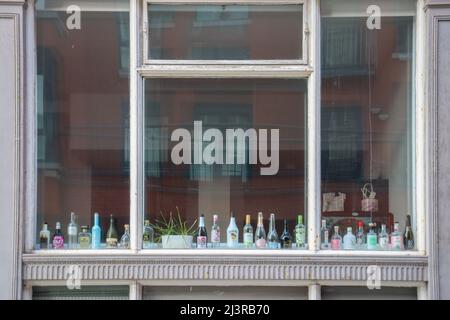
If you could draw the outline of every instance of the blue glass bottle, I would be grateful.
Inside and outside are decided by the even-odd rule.
[[[100,249],[101,241],[101,229],[99,221],[99,215],[100,214],[96,213],[94,215],[94,225],[92,228],[92,249]]]

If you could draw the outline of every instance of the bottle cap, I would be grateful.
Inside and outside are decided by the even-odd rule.
[[[352,227],[347,227],[347,232],[350,233],[352,232]]]

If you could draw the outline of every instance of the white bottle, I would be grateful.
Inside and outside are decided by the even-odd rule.
[[[229,225],[227,229],[227,246],[230,248],[236,248],[238,247],[239,239],[239,231],[236,222],[235,217],[233,213],[231,213],[231,216]]]
[[[76,249],[78,244],[78,227],[76,221],[76,216],[74,212],[71,212],[71,217],[70,222],[68,226],[68,232],[67,230],[68,236],[68,241],[69,249]]]
[[[353,228],[349,227],[347,229],[347,234],[344,236],[343,241],[343,246],[345,250],[354,250],[356,245],[356,236],[352,233],[352,229]]]

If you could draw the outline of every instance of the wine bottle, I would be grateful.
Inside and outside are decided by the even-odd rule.
[[[100,249],[101,243],[101,230],[99,218],[99,214],[98,213],[94,213],[94,225],[92,228],[92,245],[91,243],[92,249]]]
[[[268,248],[273,249],[278,249],[279,247],[279,240],[278,235],[276,231],[275,214],[273,213],[270,214],[269,227],[269,232],[267,238],[268,244]]]
[[[258,219],[257,226],[255,234],[255,244],[257,248],[265,248],[266,246],[266,234],[263,223],[263,214],[264,213],[260,212],[258,214]]]
[[[380,232],[378,237],[378,241],[380,248],[384,250],[387,249],[388,249],[389,241],[389,237],[386,228],[386,224],[382,224],[381,227],[381,232]]]
[[[352,227],[347,227],[347,233],[343,238],[343,246],[344,250],[354,250],[356,246],[356,237],[352,232]]]
[[[150,222],[149,220],[145,220],[144,222],[143,239],[143,248],[146,249],[152,248],[154,241],[154,231],[150,224]]]
[[[411,216],[409,215],[407,215],[405,231],[404,238],[404,243],[403,241],[406,250],[414,250],[415,245],[414,240],[414,235],[412,230],[411,221]]]
[[[244,246],[248,248],[252,247],[253,245],[253,236],[254,238],[253,232],[253,228],[251,224],[251,216],[247,214],[246,217],[246,222],[243,231],[243,238]]]
[[[330,233],[328,228],[327,227],[326,220],[324,219],[322,219],[321,226],[321,249],[329,249],[330,247]]]
[[[220,247],[220,227],[218,224],[218,216],[219,215],[215,214],[213,216],[213,224],[211,230],[211,239],[212,247],[216,248]]]
[[[110,217],[110,225],[106,235],[106,244],[107,248],[117,248],[118,246],[118,233],[115,224],[115,219],[112,214]]]
[[[375,223],[369,223],[369,231],[367,234],[367,249],[370,250],[376,250],[378,241],[377,234],[374,229],[375,229],[376,225]]]
[[[227,229],[227,246],[230,248],[237,248],[238,246],[239,240],[239,232],[238,227],[237,227],[235,218],[234,213],[231,213],[230,221],[229,225]]]
[[[334,226],[334,233],[331,239],[331,249],[334,250],[340,250],[341,248],[342,242],[342,238],[339,233],[339,226]]]
[[[48,226],[47,222],[44,222],[42,229],[40,232],[40,249],[49,249],[50,247],[50,231],[48,230]]]
[[[400,223],[396,222],[394,224],[394,229],[392,233],[391,234],[391,243],[390,245],[391,249],[396,250],[402,250],[403,246],[403,240],[401,235],[399,231],[399,224]]]
[[[91,235],[88,230],[89,229],[88,226],[82,226],[81,229],[81,231],[78,236],[79,244],[80,249],[89,249],[91,245]]]
[[[60,222],[57,222],[56,225],[55,232],[52,239],[52,245],[54,249],[64,249],[64,237],[61,230],[61,226]]]
[[[199,221],[199,225],[197,233],[197,248],[207,248],[208,239],[207,235],[207,231],[205,225],[205,218],[203,214],[201,214]]]
[[[280,238],[281,248],[286,249],[288,249],[292,247],[292,239],[288,229],[287,219],[284,219],[284,230]],[[297,233],[296,236],[297,238]],[[299,217],[301,217],[300,215]]]
[[[120,241],[120,248],[127,249],[131,248],[130,247],[130,229],[128,224],[125,224],[124,227],[124,233],[121,238]]]
[[[69,225],[68,226],[68,233],[67,231],[68,237],[68,245],[69,249],[75,249],[77,248],[78,240],[78,227],[76,221],[76,216],[74,212],[71,212],[71,216]]]
[[[306,237],[306,229],[304,224],[303,223],[303,217],[302,215],[298,215],[297,220],[297,224],[295,227],[295,237],[296,247],[299,248],[303,248],[305,247]]]

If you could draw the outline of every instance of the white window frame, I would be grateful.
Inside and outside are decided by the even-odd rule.
[[[320,150],[321,83],[320,66],[320,0],[304,0],[300,1],[280,0],[160,0],[130,0],[130,218],[131,246],[129,250],[35,250],[37,198],[36,135],[33,135],[35,115],[35,92],[27,94],[33,98],[28,101],[27,121],[32,129],[31,133],[27,137],[27,151],[31,156],[27,158],[27,166],[29,173],[27,182],[32,186],[26,196],[26,219],[25,252],[45,256],[98,255],[102,256],[139,254],[158,255],[214,256],[218,254],[243,257],[248,255],[263,256],[345,256],[384,257],[422,257],[427,255],[426,212],[430,212],[432,207],[427,166],[432,156],[426,152],[430,143],[427,133],[428,110],[424,107],[426,99],[425,88],[426,78],[425,25],[424,0],[417,0],[416,23],[416,31],[415,121],[415,161],[416,184],[413,191],[416,207],[416,229],[417,251],[338,251],[320,250],[321,191]],[[142,232],[144,205],[144,124],[143,87],[145,78],[163,78],[161,77],[206,78],[280,78],[307,79],[308,84],[307,149],[307,173],[306,184],[307,192],[308,250],[186,250],[142,249]],[[147,3],[187,3],[282,4],[303,3],[308,37],[303,47],[307,49],[308,63],[286,63],[278,59],[264,65],[254,61],[235,61],[228,63],[213,61],[199,63],[166,61],[147,63],[145,50],[147,46],[144,23]],[[27,53],[26,63],[28,70],[35,70],[36,61],[32,54],[36,45],[34,37],[27,37]],[[35,85],[34,72],[28,73],[29,83]],[[29,34],[33,34],[35,30],[28,30]]]

